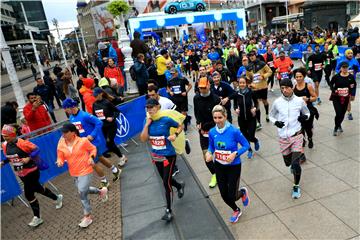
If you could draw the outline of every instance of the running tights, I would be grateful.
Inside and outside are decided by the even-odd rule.
[[[340,126],[341,128],[341,123],[343,122],[347,109],[349,101],[349,98],[346,98],[344,102],[342,104],[339,98],[337,98],[333,100],[333,106],[336,114],[335,119],[335,127],[337,130]]]
[[[299,185],[302,170],[300,164],[300,160],[303,154],[300,152],[293,152],[288,155],[284,156],[283,156],[285,164],[287,167],[291,166],[291,169],[294,176],[294,183],[295,185]]]
[[[122,157],[122,154],[120,150],[117,146],[114,141],[114,139],[116,135],[117,129],[116,122],[112,122],[112,124],[107,126],[103,125],[102,130],[104,136],[106,140],[106,145],[108,149],[109,152],[112,152],[116,154],[119,158]]]

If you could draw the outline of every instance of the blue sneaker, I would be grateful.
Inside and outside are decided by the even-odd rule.
[[[352,113],[348,113],[348,120],[353,120],[353,118]]]
[[[250,200],[247,188],[245,187],[241,187],[240,190],[243,194],[242,199],[241,197],[243,205],[245,207],[247,207],[249,205],[250,201]]]
[[[301,191],[299,186],[298,185],[294,185],[293,188],[292,193],[292,197],[293,199],[297,199],[301,197]]]
[[[253,157],[253,152],[249,150],[247,155],[248,159],[252,159]]]
[[[255,142],[255,151],[259,151],[260,147],[260,145],[259,140]]]
[[[233,212],[232,216],[230,218],[230,222],[232,223],[236,223],[241,215],[242,215],[242,212],[239,208],[238,210]]]

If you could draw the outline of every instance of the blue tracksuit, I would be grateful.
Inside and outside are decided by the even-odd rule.
[[[225,165],[237,165],[241,163],[240,155],[246,152],[250,147],[249,143],[243,135],[240,130],[236,128],[231,124],[222,134],[218,132],[214,126],[209,132],[209,144],[208,151],[215,154],[214,160],[218,162]],[[237,155],[235,159],[230,163],[226,163],[223,161],[225,156],[232,153],[237,151]],[[240,143],[242,147],[238,150],[238,143]]]
[[[356,73],[360,71],[360,66],[358,61],[354,57],[350,60],[345,57],[347,56],[343,56],[343,57],[338,59],[337,62],[336,69],[335,69],[337,74],[338,73],[340,72],[340,63],[345,62],[347,62],[349,65],[349,70],[353,70],[353,73],[352,73],[356,79]]]

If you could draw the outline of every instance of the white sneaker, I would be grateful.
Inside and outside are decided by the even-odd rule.
[[[121,159],[120,157],[119,160],[118,165],[119,167],[123,167],[126,163],[128,159],[127,158],[125,155],[122,155]]]
[[[123,147],[127,147],[129,145],[126,143],[121,143],[120,145]]]
[[[62,194],[58,194],[60,195],[57,195],[56,205],[56,209],[58,209],[62,208],[63,195]]]
[[[104,188],[101,188],[99,193],[100,197],[102,200],[102,202],[106,202],[108,199],[108,194],[107,196],[108,189],[106,187],[102,187]]]
[[[87,228],[92,222],[93,221],[91,217],[90,216],[88,217],[84,217],[81,221],[79,225],[79,227],[83,228]]]
[[[43,223],[43,220],[42,219],[35,216],[34,216],[32,220],[28,225],[31,227],[36,227]]]

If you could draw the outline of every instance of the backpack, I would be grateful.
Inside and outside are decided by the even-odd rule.
[[[134,68],[134,64],[133,66],[131,66],[129,70],[130,74],[132,80],[135,81],[137,80],[136,73]]]

